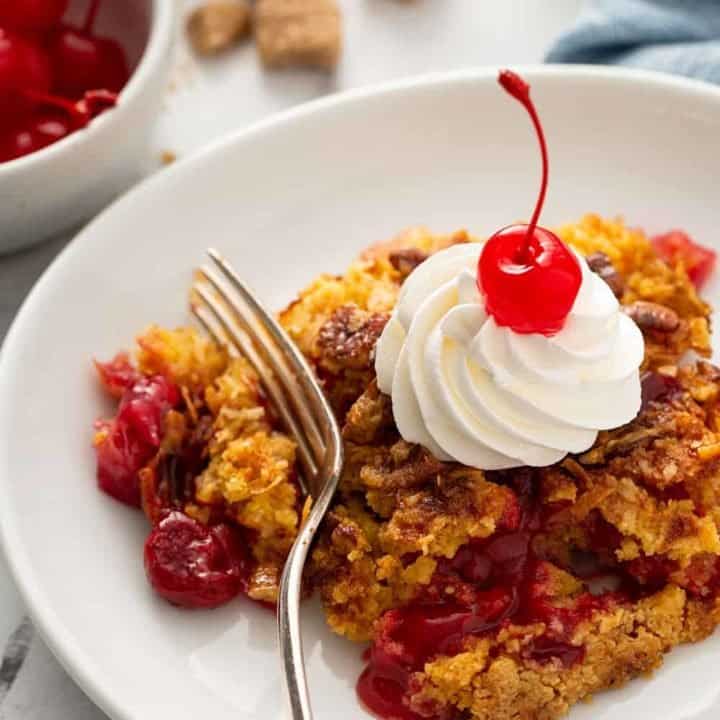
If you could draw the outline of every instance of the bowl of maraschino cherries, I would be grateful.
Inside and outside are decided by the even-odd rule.
[[[137,180],[150,167],[149,140],[164,95],[170,63],[173,32],[173,0],[0,0],[0,253],[26,246],[72,229],[96,213]]]

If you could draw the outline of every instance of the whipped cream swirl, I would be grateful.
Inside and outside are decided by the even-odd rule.
[[[644,353],[644,338],[635,323],[620,310],[619,303],[605,282],[590,270],[585,260],[578,255],[582,273],[581,287],[563,329],[555,335],[520,334],[499,325],[485,313],[484,302],[476,283],[476,271],[482,243],[455,245],[428,258],[405,280],[395,309],[377,344],[376,367],[379,388],[391,396],[396,425],[405,440],[423,445],[439,459],[488,470],[524,466],[546,466],[561,460],[568,452],[583,452],[593,445],[599,430],[618,427],[632,420],[639,412],[641,400],[639,369]]]

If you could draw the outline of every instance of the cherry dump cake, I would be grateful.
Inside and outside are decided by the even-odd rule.
[[[321,275],[278,317],[313,366],[342,426],[346,458],[341,485],[306,570],[307,591],[320,594],[331,630],[367,647],[357,696],[370,713],[386,720],[550,720],[563,716],[574,703],[656,669],[673,646],[706,638],[720,621],[720,370],[710,363],[710,309],[696,291],[711,273],[715,255],[678,230],[652,239],[619,221],[592,215],[552,232],[537,226],[545,185],[530,225],[508,227],[481,244],[462,231],[443,237],[418,228],[365,250],[342,276]],[[151,585],[172,604],[211,608],[242,594],[260,603],[275,603],[281,569],[310,500],[303,497],[297,479],[294,442],[283,430],[251,366],[191,330],[151,328],[140,336],[136,360],[122,354],[97,366],[103,386],[119,401],[115,417],[96,426],[99,487],[125,503],[142,506],[152,526],[145,548],[145,565]],[[505,87],[533,110],[526,87],[506,75]]]
[[[342,277],[321,276],[280,316],[283,324],[313,363],[343,425],[347,459],[341,489],[308,568],[308,586],[322,596],[331,629],[355,641],[373,641],[359,686],[362,699],[380,717],[554,718],[562,715],[573,702],[656,668],[673,645],[705,638],[720,620],[720,371],[702,360],[678,368],[677,361],[689,351],[710,356],[709,307],[699,298],[679,258],[676,266],[666,264],[641,232],[592,215],[558,230],[561,238],[595,263],[621,294],[622,305],[643,329],[645,352],[642,370],[643,410],[632,423],[600,434],[592,449],[548,467],[485,471],[437,460],[425,448],[401,440],[393,421],[390,398],[376,388],[373,351],[408,273],[434,252],[473,240],[464,232],[439,237],[417,228],[364,252]],[[275,602],[280,569],[302,516],[303,501],[295,478],[294,445],[274,417],[253,370],[190,329],[168,330],[153,327],[140,336],[136,363],[123,354],[98,368],[104,387],[120,402],[114,419],[99,423],[95,439],[100,487],[124,502],[142,505],[153,526],[145,552],[149,581],[169,601],[191,607],[216,606],[243,592],[257,601]]]

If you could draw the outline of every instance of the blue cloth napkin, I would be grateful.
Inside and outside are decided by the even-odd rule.
[[[546,58],[548,62],[563,63],[615,64],[678,74],[720,84],[720,0],[590,0],[576,25],[558,39]]]

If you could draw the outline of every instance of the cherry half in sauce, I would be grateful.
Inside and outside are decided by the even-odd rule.
[[[122,395],[115,417],[109,421],[98,421],[97,427],[104,439],[96,445],[97,463],[97,481],[101,489],[118,500],[132,506],[139,507],[141,499],[138,473],[155,455],[161,444],[165,414],[180,402],[180,392],[176,386],[160,375],[148,377],[133,374],[121,356],[107,364],[100,364],[102,381],[116,396],[122,388]]]
[[[249,561],[247,546],[238,529],[225,523],[208,527],[178,511],[166,515],[151,532],[145,544],[144,557],[147,577],[157,593],[174,605],[189,608],[212,608],[225,604],[246,590]]]
[[[542,178],[540,190],[530,224],[506,227],[489,238],[485,244],[478,263],[478,287],[484,298],[487,312],[499,326],[506,326],[518,333],[552,335],[561,330],[578,294],[582,276],[580,265],[574,253],[553,233],[537,225],[544,203],[548,181],[548,155],[544,133],[534,105],[531,99],[529,85],[519,76],[510,70],[502,70],[499,76],[500,85],[525,107],[531,118],[539,140],[542,158]]]

